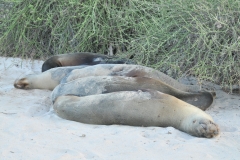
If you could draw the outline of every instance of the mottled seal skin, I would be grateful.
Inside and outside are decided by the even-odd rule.
[[[46,84],[42,84],[43,86],[41,87],[41,83],[53,81],[52,80],[56,79],[56,77],[60,77],[61,79],[58,78],[57,82],[66,83],[76,79],[85,77],[90,76],[114,76],[137,77],[147,77],[159,80],[179,90],[181,90],[187,92],[196,92],[200,91],[200,90],[199,86],[193,85],[185,85],[180,83],[176,80],[159,71],[155,70],[151,68],[138,65],[122,64],[97,64],[99,65],[89,66],[83,66],[70,67],[64,68],[66,67],[55,68],[49,70],[42,73],[38,75],[34,78],[34,75],[29,76],[29,75],[21,79],[16,80],[15,82],[15,86],[16,88],[27,89],[47,89],[51,90],[55,87],[51,85],[48,89]],[[41,81],[34,81],[37,79],[41,79]],[[54,83],[57,85],[60,83]],[[38,84],[35,82],[39,82]],[[50,76],[45,76],[48,75]]]
[[[200,87],[196,85],[187,85],[183,84],[163,73],[159,71],[152,68],[147,67],[139,65],[127,64],[98,64],[98,65],[86,67],[87,68],[77,69],[73,70],[63,81],[63,83],[64,83],[80,78],[88,76],[115,76],[136,77],[147,77],[159,80],[177,89],[188,92],[195,92],[200,91]]]
[[[129,91],[115,92],[103,94],[84,96],[86,97],[70,96],[61,96],[57,98],[54,104],[54,110],[62,118],[83,123],[92,124],[109,125],[114,124],[118,124],[136,126],[153,126],[166,127],[171,126],[182,131],[194,136],[210,138],[215,137],[219,132],[218,126],[213,122],[212,118],[201,110],[172,96],[156,91],[148,91]]]
[[[154,87],[157,87],[159,91],[172,95],[186,102],[196,106],[204,110],[212,104],[215,94],[214,92],[197,92],[197,87],[195,86],[186,85],[182,84],[161,72],[154,70],[154,69],[138,65],[114,64],[98,64],[100,65],[90,66],[84,65],[80,66],[64,67],[53,68],[40,74],[32,75],[28,75],[21,79],[17,79],[14,83],[15,88],[24,89],[47,89],[52,90],[61,83],[67,83],[75,80],[79,78],[85,78],[91,76],[96,76],[93,78],[87,79],[87,81],[83,79],[82,82],[78,82],[81,84],[86,84],[90,87],[101,88],[104,83],[108,82],[104,79],[98,78],[96,77],[102,76],[106,76],[117,77],[118,89],[113,91],[120,91],[119,89],[127,90],[150,89],[154,89]],[[79,88],[70,84],[71,85],[63,90],[66,92],[69,90]],[[98,86],[93,85],[98,83],[96,80],[100,80]],[[80,96],[84,92],[77,91]],[[119,76],[123,77],[121,84]],[[189,89],[191,89],[193,93],[188,93]],[[123,78],[128,76],[133,78]],[[139,80],[132,84],[134,80]],[[97,90],[94,89],[95,95]],[[84,86],[79,87],[84,89]],[[105,93],[102,91],[98,93]],[[108,89],[110,93],[111,90]]]
[[[94,95],[113,92],[126,91],[132,91],[150,89],[160,91],[167,94],[174,96],[186,102],[196,106],[204,110],[211,105],[213,101],[213,95],[209,92],[195,92],[193,93],[189,92],[185,92],[174,88],[158,80],[152,78],[144,77],[135,77],[113,76],[89,76],[85,77],[70,81],[71,82],[59,84],[53,91],[51,97],[53,102],[55,102],[56,98],[60,96],[67,95],[83,96]]]
[[[42,66],[42,72],[46,71],[52,68],[58,67],[69,66],[88,65],[105,64],[105,63],[110,64],[120,64],[129,63],[133,63],[132,61],[128,60],[121,59],[119,60],[113,59],[113,57],[111,57],[104,55],[93,53],[84,52],[82,53],[73,53],[56,55],[51,57],[44,62]]]
[[[64,67],[54,68],[49,70],[45,72],[43,72],[39,74],[31,74],[27,75],[22,78],[18,79],[16,79],[14,83],[14,87],[20,89],[44,89],[53,90],[59,83],[60,85],[61,80],[69,74],[72,70],[86,67],[86,65],[84,65],[80,66]]]

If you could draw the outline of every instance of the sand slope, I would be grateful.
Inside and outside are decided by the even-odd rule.
[[[0,57],[0,160],[9,160],[32,159],[36,160],[41,159],[47,160],[86,159],[111,159],[118,160],[129,159],[154,160],[158,159],[165,160],[175,159],[182,160],[194,159],[199,160],[205,159],[228,160],[240,159],[240,96],[236,95],[229,95],[221,90],[216,84],[211,86],[217,90],[217,97],[215,102],[207,111],[219,126],[221,131],[219,136],[212,139],[198,138],[194,137],[170,127],[165,128],[155,127],[137,127],[114,125],[109,126],[99,125],[89,125],[66,120],[60,118],[54,113],[50,99],[50,91],[44,90],[21,90],[13,88],[13,81],[23,75],[41,71],[42,61],[29,61],[18,59]]]

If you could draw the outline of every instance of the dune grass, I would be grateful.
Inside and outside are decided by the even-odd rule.
[[[0,12],[4,13],[0,20],[0,55],[5,56],[40,58],[45,59],[51,55],[73,52],[94,52],[104,54],[109,53],[109,47],[112,47],[117,56],[128,58],[133,58],[137,63],[155,68],[175,78],[187,75],[192,75],[196,77],[200,80],[206,80],[214,82],[232,91],[232,87],[239,88],[240,72],[240,1],[236,0],[182,0],[178,1],[172,0],[67,0],[21,0],[17,1],[9,0],[4,0],[1,4],[11,4],[10,7],[1,8]]]

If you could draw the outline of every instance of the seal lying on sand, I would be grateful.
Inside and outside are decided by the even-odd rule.
[[[113,75],[111,79],[113,79],[118,84],[118,88],[114,90],[108,88],[108,92],[123,91],[131,90],[148,89],[153,89],[175,96],[180,99],[186,102],[196,106],[204,110],[212,104],[215,93],[195,91],[199,88],[196,86],[186,85],[182,84],[170,77],[160,72],[150,68],[138,65],[115,64],[101,64],[93,66],[84,66],[64,67],[54,68],[42,73],[38,74],[28,75],[24,78],[19,79],[15,81],[14,86],[20,89],[46,89],[53,90],[58,84],[63,83],[67,83],[59,86],[69,86],[61,90],[67,94],[68,90],[73,88],[77,88],[80,86],[74,86],[66,82],[76,81],[74,80],[80,81],[77,83],[90,86],[97,83],[100,85],[95,85],[95,88],[103,87],[109,78],[102,79],[97,77],[104,76],[109,76]],[[83,96],[78,89],[75,94],[76,95]],[[113,80],[107,84],[110,85],[114,85]],[[127,76],[134,76],[131,78],[124,78]],[[104,93],[104,91],[99,92],[94,94]],[[95,76],[95,78],[87,78],[91,76]],[[185,92],[191,89],[193,92]],[[123,78],[113,78],[122,76]]]
[[[84,65],[80,66],[64,67],[53,68],[47,71],[43,72],[39,74],[31,74],[27,75],[22,78],[18,79],[16,79],[14,83],[14,87],[20,89],[44,89],[53,90],[59,83],[60,85],[61,80],[65,78],[72,70],[87,67]]]
[[[116,64],[133,63],[129,60],[117,60],[105,55],[102,55],[94,53],[90,53],[84,52],[86,53],[78,53],[62,54],[53,56],[48,59],[43,63],[42,68],[42,72],[43,72],[52,68],[58,67],[71,66],[87,65],[106,64]]]
[[[161,72],[151,68],[139,65],[127,64],[99,64],[99,65],[84,67],[86,68],[76,69],[72,70],[66,78],[62,80],[64,84],[65,83],[79,78],[90,76],[115,76],[136,77],[147,77],[159,80],[177,89],[188,92],[193,92],[200,91],[200,87],[196,85],[185,85],[181,83],[180,83],[176,80]]]
[[[26,89],[46,89],[53,90],[60,82],[65,83],[76,79],[85,77],[90,76],[115,76],[138,77],[147,77],[159,80],[177,89],[188,92],[195,92],[200,91],[199,86],[193,85],[185,85],[172,78],[161,72],[148,67],[138,65],[122,64],[97,64],[99,65],[89,66],[85,65],[81,66],[69,67],[64,67],[54,68],[39,74],[26,75],[26,77],[16,80],[14,84],[15,88]]]
[[[146,77],[135,77],[113,76],[90,76],[81,78],[71,81],[67,83],[61,83],[53,90],[51,98],[54,104],[56,98],[63,95],[73,95],[83,97],[81,96],[95,95],[99,94],[115,92],[124,91],[130,91],[143,90],[150,89],[159,91],[176,97],[186,102],[196,106],[204,110],[212,104],[213,100],[213,95],[209,92],[197,92],[193,93],[189,92],[185,92],[174,88],[158,80]]]
[[[73,96],[61,96],[57,98],[54,104],[54,109],[59,116],[65,119],[91,124],[102,124],[104,125],[119,124],[135,126],[153,126],[166,127],[171,126],[182,131],[194,136],[211,138],[219,134],[218,126],[213,121],[211,117],[201,110],[170,95],[155,91],[123,91],[121,92],[115,92],[103,94],[93,95],[83,97]]]
[[[21,79],[15,80],[14,87],[22,89],[48,89],[53,90],[51,98],[54,104],[54,109],[60,117],[85,123],[102,124],[117,124],[153,126],[158,126],[162,127],[171,126],[195,136],[212,138],[217,135],[219,131],[217,125],[213,123],[212,118],[201,110],[196,107],[198,107],[204,110],[212,104],[215,93],[204,92],[195,87],[182,84],[162,73],[153,69],[137,65],[124,65],[100,64],[93,66],[84,66],[64,67],[54,68],[40,74],[34,75],[28,75]]]

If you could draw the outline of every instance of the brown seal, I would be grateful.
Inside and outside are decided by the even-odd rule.
[[[46,71],[52,68],[58,67],[71,66],[87,65],[106,64],[116,64],[133,63],[133,62],[129,60],[119,59],[112,59],[114,58],[109,56],[93,53],[84,52],[82,53],[73,53],[56,55],[51,57],[44,62],[42,66],[42,72]]]

